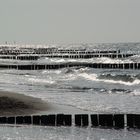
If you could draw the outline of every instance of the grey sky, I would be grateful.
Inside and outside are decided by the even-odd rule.
[[[0,43],[7,41],[10,42],[15,41],[21,43],[72,43],[76,42],[77,43],[84,42],[88,43],[116,42],[140,42],[140,0],[0,0]]]

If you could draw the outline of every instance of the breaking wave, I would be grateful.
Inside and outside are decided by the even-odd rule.
[[[140,84],[140,79],[135,78],[135,79],[130,78],[132,77],[126,76],[124,74],[124,78],[122,74],[122,76],[116,75],[118,76],[113,76],[109,75],[105,76],[102,77],[97,75],[98,74],[93,74],[81,73],[83,74],[79,74],[79,76],[84,78],[88,80],[100,82],[103,82],[115,84],[121,84],[130,86]]]
[[[54,63],[75,63],[77,62],[90,63],[88,62],[93,63],[117,63],[115,64],[120,63],[132,63],[140,60],[140,57],[135,55],[134,56],[127,58],[117,58],[113,59],[115,58],[104,57],[96,58],[97,57],[93,58],[85,59],[80,59],[79,57],[79,59],[63,58],[51,58],[39,59],[38,62],[43,63],[53,64]]]
[[[53,84],[55,83],[55,81],[51,79],[39,79],[33,78],[29,78],[28,81],[36,83],[40,83]]]
[[[102,74],[97,78],[101,79],[105,79],[117,81],[121,81],[119,80],[126,82],[132,82],[136,80],[134,76],[130,75],[125,75],[127,74],[123,75],[109,74]]]

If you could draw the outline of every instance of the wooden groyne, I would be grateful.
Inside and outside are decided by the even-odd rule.
[[[4,116],[0,117],[0,124],[4,124],[21,125],[32,125],[51,126],[71,126],[73,125],[79,127],[94,127],[113,128],[117,128],[121,129],[126,128],[135,128],[140,129],[140,114],[77,114],[73,115],[69,114],[51,114],[47,115],[42,115],[24,116],[14,116],[6,117]]]
[[[77,55],[67,54],[62,55],[58,54],[54,54],[43,56],[42,57],[57,58],[68,58],[75,59],[79,58],[82,59],[97,58],[103,57],[114,58],[123,58],[130,57],[136,54],[113,54],[115,53],[109,54],[111,53],[107,54],[109,53],[105,54],[101,53],[96,53],[98,54],[75,54]]]
[[[77,59],[81,59],[98,58],[102,57],[115,58],[123,58],[130,57],[136,54],[130,53],[132,54],[124,54],[119,51],[121,50],[95,50],[77,49],[68,49],[50,48],[0,48],[0,59],[9,59],[26,60],[36,60],[43,57],[56,58],[64,58]]]
[[[120,50],[94,50],[88,51],[85,49],[79,50],[81,49],[59,49],[49,50],[46,48],[42,49],[44,48],[42,48],[34,50],[34,54],[57,54],[55,53],[60,54],[95,54],[100,53],[107,54],[116,53],[116,54],[120,53]]]
[[[130,57],[136,54],[105,54],[101,53],[103,54],[73,54],[75,55],[71,54],[60,54],[62,55],[58,54],[50,54],[42,55],[44,54],[38,55],[40,54],[34,55],[32,54],[28,55],[30,54],[20,55],[0,55],[0,59],[12,59],[16,60],[14,59],[19,60],[39,60],[37,59],[46,57],[51,58],[63,58],[78,59],[82,59],[97,58],[103,57],[114,58],[123,58]]]
[[[34,55],[21,55],[23,56],[19,55],[0,55],[0,59],[7,59],[20,60],[37,60],[41,57],[40,56]]]
[[[140,63],[117,63],[119,64],[113,63],[114,64],[106,63],[82,63],[78,62],[80,63],[68,63],[52,64],[35,64],[21,65],[15,64],[11,65],[3,64],[0,65],[0,69],[9,69],[24,70],[37,70],[52,69],[70,68],[71,67],[86,67],[98,69],[131,69],[136,70],[140,69]]]
[[[106,54],[109,53],[107,54],[112,53],[116,53],[116,54],[120,53],[120,50],[94,50],[78,49],[68,49],[52,48],[23,48],[7,47],[0,47],[0,55],[13,55],[28,54],[93,54],[97,53],[95,54],[100,53]]]

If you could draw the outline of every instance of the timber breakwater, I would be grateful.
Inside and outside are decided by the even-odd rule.
[[[42,115],[24,116],[16,116],[4,117],[0,117],[0,123],[1,125],[5,124],[18,125],[32,125],[51,126],[71,126],[73,125],[79,127],[93,127],[112,128],[122,129],[127,128],[135,128],[140,129],[140,115],[138,114],[89,114],[91,115],[85,114],[77,114],[73,115],[67,114],[49,114],[47,115]]]
[[[17,64],[11,62],[13,61],[9,61],[12,63],[0,63],[0,68],[3,69],[7,69],[26,70],[32,70],[51,69],[57,69],[71,67],[87,67],[91,68],[108,69],[140,69],[140,63],[133,62],[129,63],[111,63],[91,62],[64,62],[51,64],[41,63],[35,62],[38,60],[46,58],[51,58],[76,59],[85,59],[98,58],[108,58],[113,59],[117,58],[120,59],[127,58],[137,55],[133,53],[126,53],[125,55],[123,52],[122,54],[120,50],[96,50],[76,49],[69,49],[49,48],[17,48],[13,47],[1,46],[0,51],[0,59],[3,60],[19,60]],[[33,63],[20,63],[20,60],[29,61],[33,61]]]

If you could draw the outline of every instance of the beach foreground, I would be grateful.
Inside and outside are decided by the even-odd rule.
[[[48,105],[47,107],[47,103],[38,98],[36,98],[28,96],[21,94],[9,92],[4,91],[0,91],[0,114],[1,116],[6,115],[6,116],[17,115],[23,115],[32,114],[36,113],[40,111],[45,111],[50,108],[49,107]]]
[[[18,93],[4,91],[0,91],[0,116],[10,116],[25,115],[42,114],[57,114],[62,113],[66,114],[87,113],[91,113],[91,112],[84,110],[79,109],[71,106],[62,105],[48,102],[44,101],[39,98],[37,98],[33,97]]]

